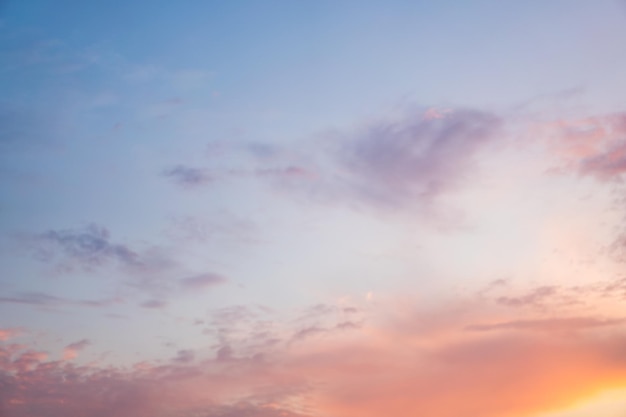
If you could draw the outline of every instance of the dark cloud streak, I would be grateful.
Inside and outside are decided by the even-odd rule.
[[[91,224],[81,229],[50,230],[34,237],[37,253],[42,260],[48,260],[56,255],[60,255],[77,263],[87,269],[113,262],[128,266],[136,266],[140,264],[139,256],[137,252],[122,244],[111,242],[109,231],[105,228],[95,224]]]
[[[8,296],[0,296],[0,303],[17,304],[44,307],[78,306],[89,307],[106,307],[124,302],[119,298],[112,298],[96,300],[82,299],[84,300],[76,300],[52,295],[40,292],[24,292]]]
[[[213,182],[214,178],[205,170],[198,168],[191,167],[180,164],[174,167],[164,170],[162,175],[170,179],[179,185],[186,187],[193,187],[207,184]]]

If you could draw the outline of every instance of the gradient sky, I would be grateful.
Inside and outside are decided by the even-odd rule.
[[[0,8],[0,417],[97,417],[622,417],[626,415],[626,119],[626,3],[614,0],[444,1],[94,1],[6,0]]]

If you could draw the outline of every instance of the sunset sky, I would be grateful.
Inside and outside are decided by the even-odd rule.
[[[617,0],[433,1],[403,0],[330,0],[136,1],[0,0],[0,417],[626,417],[626,44],[626,2]]]

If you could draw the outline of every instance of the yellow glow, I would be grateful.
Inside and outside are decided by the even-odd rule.
[[[605,417],[624,417],[626,414],[626,388],[605,391],[600,394],[575,405],[569,408],[555,412],[540,414],[535,417],[596,417],[600,416]]]

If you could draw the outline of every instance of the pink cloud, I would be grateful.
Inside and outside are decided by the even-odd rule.
[[[22,333],[22,330],[18,328],[0,328],[0,341],[5,341],[13,338],[17,336]]]
[[[64,349],[63,354],[63,360],[67,361],[75,359],[78,355],[80,351],[81,351],[91,344],[90,340],[84,339],[67,345]]]
[[[424,112],[424,119],[429,120],[436,119],[440,119],[444,117],[447,113],[451,112],[451,109],[444,109],[430,108]]]
[[[576,172],[582,175],[588,175],[604,181],[617,180],[626,170],[626,113],[613,113],[568,120],[559,120],[543,124],[535,128],[534,134],[547,138],[556,156],[561,159],[562,169]]]
[[[438,112],[430,111],[423,117],[419,114],[393,121],[380,121],[343,139],[341,148],[335,156],[338,170],[341,174],[345,197],[360,200],[377,206],[390,207],[410,206],[414,204],[430,204],[440,196],[454,190],[463,185],[474,169],[480,152],[497,137],[502,122],[495,114],[469,109],[457,109]]]
[[[128,368],[114,367],[77,366],[69,362],[50,362],[44,353],[30,350],[22,346],[0,347],[0,363],[4,372],[0,401],[4,415],[18,417],[35,415],[84,417],[102,415],[115,415],[120,417],[175,416],[179,417],[292,416],[378,417],[382,415],[440,417],[476,416],[487,417],[525,416],[560,408],[606,389],[626,386],[626,367],[622,353],[626,349],[625,324],[620,318],[558,316],[548,321],[533,313],[511,315],[511,309],[494,303],[458,301],[436,311],[418,311],[393,301],[379,301],[375,306],[362,306],[359,310],[368,310],[364,322],[358,326],[344,325],[342,311],[314,316],[314,320],[325,320],[324,325],[303,327],[298,320],[286,319],[280,332],[283,342],[271,345],[255,343],[261,317],[257,310],[241,307],[217,311],[215,327],[234,326],[238,331],[223,333],[231,341],[202,349],[181,349],[168,361],[138,363]],[[70,356],[89,345],[85,339],[66,346]],[[294,335],[301,335],[297,343],[292,343]],[[315,305],[312,311],[327,310]]]
[[[582,174],[588,175],[592,175],[602,180],[610,180],[618,178],[622,173],[626,172],[626,136],[622,142],[612,144],[605,150],[580,161],[580,170]]]

